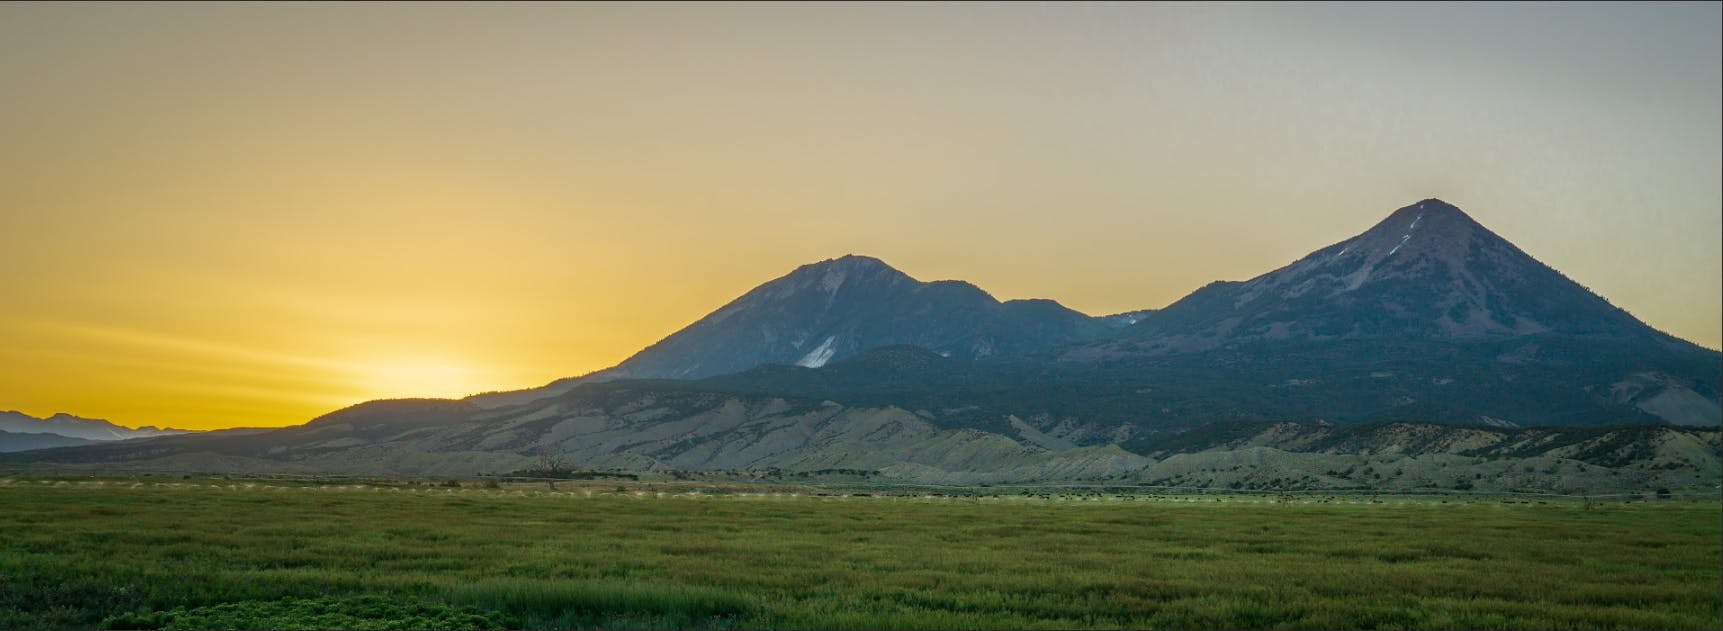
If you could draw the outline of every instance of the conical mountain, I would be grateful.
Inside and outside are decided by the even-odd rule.
[[[1452,205],[1437,199],[1428,199],[1400,209],[1364,233],[1313,252],[1294,263],[1247,281],[1215,283],[1145,318],[1129,330],[1131,337],[1152,341],[1146,348],[1155,352],[1192,351],[1251,341],[1389,339],[1479,340],[1548,333],[1562,335],[1642,340],[1667,345],[1686,345],[1660,333],[1501,238]]]
[[[959,281],[921,282],[873,257],[850,255],[804,265],[781,277],[761,285],[683,329],[642,350],[616,366],[585,377],[560,381],[536,390],[475,396],[475,402],[487,406],[523,402],[564,391],[576,382],[625,378],[695,379],[738,372],[768,363],[816,368],[875,348],[903,345],[919,347],[952,359],[965,360],[1022,353],[1096,338],[1112,330],[1101,321],[1047,300],[1017,300],[1002,302],[970,283]]]
[[[794,364],[812,368],[874,348],[897,345],[918,346],[953,358],[968,359],[1020,352],[1078,339],[1100,328],[1089,317],[1047,301],[1000,302],[976,286],[960,281],[921,282],[875,258],[852,255],[806,265],[760,286],[691,325],[632,356],[613,370],[621,376],[690,379],[736,372],[764,364]]]

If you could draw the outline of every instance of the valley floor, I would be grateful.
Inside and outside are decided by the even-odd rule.
[[[203,478],[71,480],[0,478],[0,628],[439,628],[584,626],[702,628],[1717,628],[1723,624],[1722,515],[1718,499],[1615,502],[1481,498],[1024,496],[962,497],[814,495],[739,487],[716,491],[614,482],[493,488],[381,482],[353,484]]]

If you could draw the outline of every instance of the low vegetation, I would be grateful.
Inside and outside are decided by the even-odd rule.
[[[299,483],[205,479],[161,481],[0,479],[0,628],[554,628],[569,627],[708,628],[1717,628],[1723,621],[1719,502],[1653,499],[1630,503],[1510,499],[1409,498],[1135,497],[1112,495],[929,497],[737,492],[718,494],[613,482],[510,486]]]
[[[318,598],[308,599],[286,598],[275,601],[246,601],[193,608],[177,607],[168,611],[120,614],[104,619],[102,627],[109,629],[251,629],[310,630],[333,629],[361,630],[401,629],[446,630],[489,629],[511,626],[514,621],[510,617],[442,605],[419,602],[399,603],[372,595],[352,598]]]

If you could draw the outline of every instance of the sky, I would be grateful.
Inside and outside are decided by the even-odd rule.
[[[1245,280],[1363,231],[1397,208],[1431,196],[1445,199],[1541,260],[1658,328],[1714,349],[1723,341],[1723,144],[1718,3],[1190,4],[1168,3],[722,4],[0,3],[0,353],[0,408],[197,429],[295,424],[362,400],[524,388],[606,367],[798,265],[851,253],[876,256],[922,280],[968,279],[1002,299],[1048,297],[1091,315],[1162,306],[1213,280]]]

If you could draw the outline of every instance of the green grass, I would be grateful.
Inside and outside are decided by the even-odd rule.
[[[336,615],[344,628],[463,626],[701,628],[1718,628],[1723,622],[1719,503],[1674,501],[1600,505],[1421,499],[1321,503],[1238,498],[1181,501],[668,495],[396,487],[330,487],[201,481],[161,483],[0,481],[0,628],[95,628],[103,625],[278,628],[295,616]]]
[[[108,629],[166,629],[170,630],[235,629],[319,630],[324,629],[367,630],[396,629],[451,630],[489,629],[509,626],[516,621],[505,615],[488,614],[474,610],[427,603],[400,603],[373,596],[363,596],[352,598],[285,599],[265,601],[254,600],[192,608],[178,607],[168,611],[120,614],[104,619],[102,626]]]

